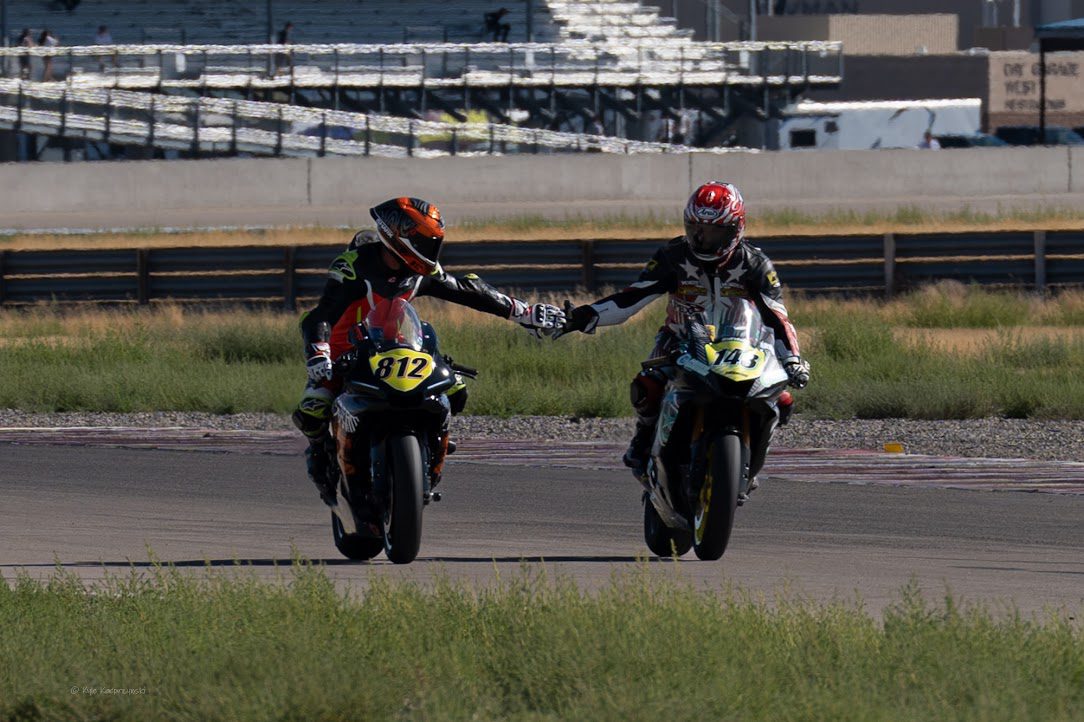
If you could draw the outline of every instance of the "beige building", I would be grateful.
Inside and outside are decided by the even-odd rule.
[[[1040,81],[1039,54],[1024,52],[996,52],[989,55],[989,92],[987,109],[989,126],[993,128],[1003,125],[1037,125],[1039,115]],[[1048,124],[1072,127],[1084,124],[1084,52],[1060,52],[1046,54],[1046,103]]]
[[[856,14],[763,16],[758,19],[758,39],[766,41],[775,40],[812,40],[841,41],[846,55],[933,55],[957,52],[958,18],[957,14],[937,13],[916,15],[874,15]]]

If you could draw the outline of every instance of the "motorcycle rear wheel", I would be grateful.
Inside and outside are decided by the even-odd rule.
[[[388,481],[389,497],[384,522],[384,548],[389,560],[397,564],[411,563],[419,552],[422,531],[423,487],[423,469],[420,446],[417,438],[412,434],[390,436],[385,443],[388,462]]]
[[[338,517],[332,512],[332,527],[334,543],[342,555],[349,559],[360,561],[370,560],[384,550],[384,542],[383,538],[363,536],[359,534],[345,534],[342,524]]]
[[[644,511],[644,537],[649,550],[658,557],[669,558],[673,556],[681,556],[688,552],[692,545],[692,535],[687,531],[668,527],[662,520],[646,492],[643,497]]]
[[[723,556],[729,541],[736,512],[741,474],[741,441],[737,432],[721,432],[710,440],[706,451],[707,459],[705,478],[698,497],[694,502],[693,535],[693,546],[696,556],[702,560],[717,560]]]

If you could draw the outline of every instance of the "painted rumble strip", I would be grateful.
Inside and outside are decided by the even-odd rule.
[[[841,483],[1011,491],[1024,491],[1084,495],[1084,463],[896,454],[867,450],[777,449],[772,451],[763,477],[817,483]],[[0,444],[61,445],[299,456],[306,443],[299,433],[290,431],[224,431],[184,428],[72,427],[64,428],[0,428]],[[527,440],[471,439],[457,439],[459,448],[451,460],[494,465],[624,470],[619,460],[625,444],[612,442],[567,442],[558,448]]]

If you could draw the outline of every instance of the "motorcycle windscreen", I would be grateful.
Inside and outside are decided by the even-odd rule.
[[[416,312],[408,301],[398,297],[388,299],[382,299],[370,311],[364,320],[368,337],[378,352],[396,348],[407,348],[420,352],[423,347],[423,335],[422,324]]]
[[[764,372],[768,356],[763,347],[766,334],[773,335],[770,329],[766,327],[755,305],[748,299],[730,296],[717,306],[712,337],[714,341],[705,348],[708,364],[713,372],[734,381],[747,381],[756,379]]]

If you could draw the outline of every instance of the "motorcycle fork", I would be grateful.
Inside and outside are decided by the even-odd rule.
[[[706,470],[706,455],[704,446],[705,426],[705,406],[696,406],[689,442],[690,462],[683,480],[684,506],[690,507],[696,497],[703,482]]]
[[[357,473],[357,468],[353,460],[354,443],[352,435],[346,432],[341,425],[333,420],[332,426],[335,443],[335,452],[336,460],[345,479],[350,479],[355,477]]]
[[[385,450],[386,446],[387,435],[377,438],[373,438],[370,447],[371,476],[373,493],[380,503],[386,505],[389,498],[388,467],[388,457]],[[420,444],[422,468],[431,468],[432,455],[428,443]],[[432,485],[428,474],[423,474],[423,498],[425,505],[430,502]],[[425,435],[420,438],[425,439]]]
[[[373,439],[370,445],[370,462],[372,486],[375,496],[380,500],[382,504],[386,502],[388,495],[387,472],[387,460],[385,450],[385,437]]]
[[[750,407],[743,406],[741,416],[741,474],[739,482],[739,493],[743,494],[748,492],[749,480],[749,473],[751,454],[751,431],[752,427]]]
[[[433,455],[430,470],[431,483],[434,487],[439,482],[442,476],[443,466],[448,453],[449,437],[449,432],[446,430],[437,437],[436,444],[430,445],[433,450]]]

